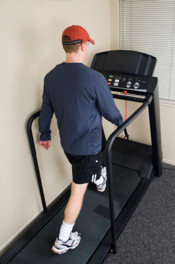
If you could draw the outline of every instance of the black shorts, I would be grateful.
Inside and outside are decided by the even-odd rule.
[[[93,155],[86,155],[88,156],[80,155],[73,155],[66,153],[65,153],[69,161],[72,165],[72,168],[73,182],[77,184],[89,183],[90,182],[95,178],[96,180],[100,178],[101,169],[102,159],[102,154],[100,153]]]

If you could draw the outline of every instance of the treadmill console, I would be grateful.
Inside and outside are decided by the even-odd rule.
[[[124,74],[118,73],[103,73],[111,90],[114,91],[122,91],[126,90],[127,92],[139,94],[152,93],[156,87],[157,83],[157,78],[153,77],[137,76]]]
[[[156,58],[148,54],[142,53],[136,51],[120,50],[114,50],[102,52],[95,54],[91,65],[91,68],[102,73],[105,77],[111,90],[120,92],[125,90],[130,93],[145,95],[149,93],[153,94],[157,84],[157,78],[152,77],[154,70],[156,62]]]

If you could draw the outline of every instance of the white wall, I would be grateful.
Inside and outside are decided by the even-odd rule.
[[[175,141],[174,137],[175,133],[175,121],[174,123],[175,117],[175,101],[164,100],[160,100],[160,107],[161,127],[162,141],[163,157],[163,161],[170,164],[175,165],[175,151],[174,153],[175,147]]]
[[[96,41],[96,45],[91,47],[90,54],[87,61],[88,66],[95,52],[110,49],[110,8],[108,0],[9,0],[0,0],[0,24],[1,48],[0,50],[1,94],[0,98],[1,102],[1,163],[0,172],[1,176],[0,199],[1,203],[0,232],[0,246],[2,251],[10,242],[42,209],[36,181],[35,174],[26,133],[26,123],[31,113],[39,109],[41,105],[41,100],[43,81],[44,75],[53,67],[64,60],[65,56],[61,44],[61,35],[63,30],[68,26],[72,24],[80,24],[88,30],[91,36]],[[47,152],[37,147],[38,156],[47,203],[49,203],[71,182],[71,168],[64,156],[63,152],[59,144],[59,140],[55,120],[52,123],[52,144],[51,149]],[[38,143],[37,121],[33,124],[34,137]]]

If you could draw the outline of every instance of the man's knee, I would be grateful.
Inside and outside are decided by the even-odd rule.
[[[86,192],[88,185],[88,183],[82,184],[77,184],[73,182],[72,184],[71,191],[71,195],[76,196],[80,197],[78,198],[82,197],[83,198]]]

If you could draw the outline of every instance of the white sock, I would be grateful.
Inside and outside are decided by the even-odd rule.
[[[59,238],[61,240],[64,242],[65,242],[69,239],[70,235],[70,233],[71,233],[74,226],[74,224],[66,224],[63,220],[63,222],[60,229]]]

